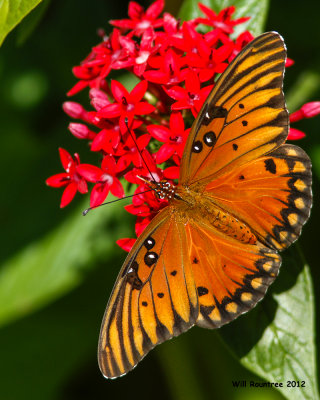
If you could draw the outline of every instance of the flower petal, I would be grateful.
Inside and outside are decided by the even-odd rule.
[[[63,168],[67,171],[65,172],[69,172],[69,171],[71,167],[74,163],[74,162],[71,156],[65,149],[61,148],[59,148],[60,157]]]
[[[77,172],[85,179],[90,182],[97,182],[101,176],[103,172],[100,168],[97,167],[90,164],[81,164],[76,167]]]
[[[164,0],[157,0],[149,6],[149,7],[146,11],[146,16],[150,19],[155,19],[159,16],[162,11],[164,7]]]
[[[144,102],[140,102],[135,105],[134,113],[137,115],[146,115],[152,113],[155,109],[156,108],[152,105],[148,103],[143,101]]]
[[[181,113],[179,112],[173,112],[170,117],[170,130],[175,134],[182,134],[184,131],[184,121]]]
[[[108,184],[104,184],[98,183],[100,184],[97,184],[93,187],[90,198],[90,207],[94,207],[100,205],[106,198],[109,192],[109,186]]]
[[[121,198],[125,195],[123,187],[119,179],[115,178],[114,177],[113,182],[110,188],[111,193],[115,196]]]
[[[166,144],[164,144],[158,151],[156,154],[156,161],[159,165],[160,164],[163,162],[168,160],[172,155],[175,151],[175,149],[173,146]]]
[[[170,130],[167,128],[160,125],[151,125],[147,126],[147,128],[148,131],[152,137],[162,142],[166,142],[169,140],[170,134]]]
[[[60,206],[62,208],[66,206],[71,202],[75,195],[77,191],[77,185],[75,182],[71,182],[65,189],[62,195]]]
[[[126,98],[130,97],[129,96],[129,94],[125,87],[119,82],[115,80],[112,80],[111,83],[111,90],[113,95],[115,99],[118,103],[122,103],[123,97]]]
[[[70,178],[69,174],[65,173],[61,173],[54,175],[46,179],[46,184],[49,186],[57,188],[65,186],[69,184],[70,182]]]
[[[116,243],[119,247],[128,252],[132,249],[133,246],[137,239],[131,238],[124,238],[116,241]]]
[[[103,159],[101,164],[101,168],[103,171],[108,173],[113,176],[114,175],[115,175],[116,168],[116,164],[115,160],[112,156],[106,155]]]
[[[179,171],[180,171],[179,167],[175,166],[173,166],[166,168],[164,171],[164,177],[168,179],[178,179],[179,177]]]
[[[114,103],[104,107],[100,110],[97,113],[98,117],[103,118],[115,118],[120,116],[121,114],[121,105],[118,103]]]
[[[130,94],[132,101],[134,98],[134,102],[136,103],[140,102],[144,95],[147,90],[148,86],[148,82],[146,80],[142,80],[144,81],[139,82],[132,90]]]

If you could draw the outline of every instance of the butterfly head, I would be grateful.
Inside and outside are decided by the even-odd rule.
[[[140,176],[138,177],[147,184],[150,188],[154,190],[159,198],[160,199],[165,199],[170,200],[174,198],[175,196],[176,186],[171,183],[168,181],[163,180],[159,182],[153,181],[149,181]]]

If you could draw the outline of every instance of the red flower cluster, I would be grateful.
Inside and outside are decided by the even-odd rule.
[[[234,40],[230,37],[235,26],[249,20],[245,18],[233,20],[234,7],[228,7],[217,14],[206,6],[198,4],[205,17],[181,23],[168,13],[162,13],[165,0],[157,0],[145,11],[137,2],[129,2],[129,19],[109,21],[115,27],[109,36],[104,36],[102,42],[93,48],[90,54],[80,65],[73,68],[73,73],[79,80],[67,94],[71,96],[88,87],[92,110],[87,112],[81,104],[73,102],[64,103],[63,109],[69,116],[82,122],[71,122],[68,129],[76,138],[88,140],[91,151],[100,153],[100,167],[81,163],[76,153],[73,159],[66,150],[60,149],[61,162],[66,172],[55,175],[47,179],[47,185],[55,187],[65,187],[61,202],[61,208],[70,203],[77,191],[84,194],[88,191],[87,182],[93,182],[90,200],[91,207],[101,204],[110,192],[117,197],[124,197],[124,191],[119,177],[137,186],[135,193],[142,193],[133,197],[132,204],[125,207],[128,212],[137,216],[136,235],[140,234],[158,210],[166,205],[166,201],[157,199],[153,191],[144,192],[150,188],[138,177],[158,180],[173,180],[178,178],[180,161],[193,118],[197,115],[203,103],[214,85],[215,77],[224,71],[230,62],[253,37],[247,30]],[[106,79],[113,70],[128,70],[138,82],[130,92],[118,81]],[[320,112],[320,103],[308,103],[290,117],[293,122]],[[136,239],[121,239],[117,243],[126,250],[130,249]],[[289,139],[297,139],[304,136],[303,132],[291,128]],[[203,25],[207,26],[206,33],[200,32]],[[291,59],[286,65],[293,64]],[[190,121],[186,127],[184,121]]]

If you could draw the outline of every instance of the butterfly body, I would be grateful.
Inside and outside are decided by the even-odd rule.
[[[193,125],[186,143],[180,167],[179,185],[175,186],[168,182],[149,182],[161,198],[168,199],[168,205],[157,214],[139,237],[125,260],[108,303],[101,328],[98,352],[99,365],[104,377],[113,378],[123,375],[130,370],[156,345],[185,331],[194,325],[209,328],[217,328],[233,320],[256,305],[264,296],[268,288],[278,274],[281,263],[279,252],[285,249],[299,237],[303,225],[309,217],[312,200],[311,187],[311,162],[305,152],[297,146],[286,144],[289,122],[282,89],[286,50],[281,36],[274,32],[268,32],[256,38],[244,48],[220,77],[207,99]]]
[[[205,220],[219,231],[224,233],[242,242],[254,244],[257,239],[248,226],[233,215],[219,207],[215,202],[213,196],[207,196],[203,188],[197,187],[193,189],[187,186],[175,186],[168,182],[163,181],[159,183],[150,181],[149,184],[156,192],[161,199],[167,199],[171,208],[171,212],[179,223],[185,224],[190,221]]]

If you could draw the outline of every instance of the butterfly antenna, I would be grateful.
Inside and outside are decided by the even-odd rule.
[[[90,210],[97,208],[101,206],[113,203],[133,197],[138,195],[141,194],[155,190],[156,189],[149,189],[145,191],[144,191],[131,195],[121,198],[112,201],[106,202],[96,206],[90,207],[86,209],[82,212],[83,216],[86,216]]]
[[[156,181],[150,169],[147,164],[137,143],[128,125],[128,119],[129,118],[125,117],[124,121],[128,131],[130,133],[132,140],[133,140],[140,155],[142,160],[144,163],[147,169],[151,176],[153,181],[156,182]]]

